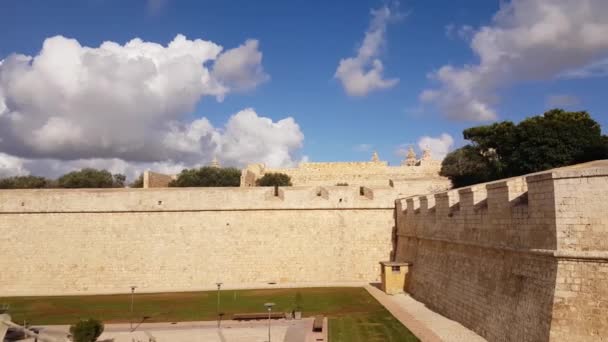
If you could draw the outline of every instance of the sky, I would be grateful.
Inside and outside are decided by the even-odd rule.
[[[0,177],[31,174],[52,177],[83,167],[105,168],[132,178],[146,169],[169,173],[207,164],[216,157],[223,166],[243,167],[249,163],[262,163],[272,167],[293,167],[304,161],[366,161],[375,151],[392,165],[399,165],[408,147],[429,148],[437,159],[463,144],[462,129],[504,120],[518,121],[553,108],[588,111],[607,132],[608,38],[608,2],[604,0],[515,0],[509,1],[465,0],[359,1],[113,0],[48,1],[0,0]]]

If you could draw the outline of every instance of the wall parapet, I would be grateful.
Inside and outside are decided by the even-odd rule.
[[[0,214],[17,213],[69,212],[143,212],[237,210],[286,210],[309,209],[393,209],[396,194],[391,187],[369,187],[363,188],[352,186],[336,186],[332,187],[281,187],[276,195],[273,187],[235,188],[162,188],[138,189],[58,189],[0,190]]]
[[[461,188],[433,194],[400,198],[396,200],[396,215],[398,223],[397,235],[431,239],[440,239],[453,242],[472,243],[485,246],[504,247],[518,249],[600,251],[608,251],[608,242],[597,242],[608,240],[608,228],[601,228],[597,225],[608,223],[608,218],[602,218],[600,213],[594,217],[584,218],[571,209],[573,205],[581,206],[592,203],[584,199],[595,195],[580,186],[595,183],[608,189],[608,161],[600,161],[567,168],[556,169],[540,173]],[[603,211],[602,204],[597,204],[597,210]]]

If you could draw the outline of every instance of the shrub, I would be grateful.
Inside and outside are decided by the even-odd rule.
[[[255,182],[257,186],[292,186],[291,179],[287,174],[281,173],[267,173]]]
[[[74,342],[95,342],[102,333],[104,329],[104,325],[101,321],[91,318],[85,320],[81,320],[75,324],[70,327],[70,333]]]
[[[101,188],[124,187],[125,176],[121,174],[117,174],[113,175],[106,170],[99,170],[90,168],[86,168],[79,171],[73,171],[62,176],[56,181],[59,188]]]
[[[15,176],[17,177],[12,177],[0,179],[0,189],[29,189],[50,187],[52,182],[44,177],[28,176]]]
[[[240,186],[241,171],[235,168],[223,168],[207,166],[196,169],[185,169],[179,174],[177,178],[169,183],[169,187],[236,187]]]

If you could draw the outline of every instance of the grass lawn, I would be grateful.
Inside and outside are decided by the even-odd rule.
[[[265,312],[264,303],[269,301],[276,303],[273,311],[289,312],[295,305],[295,296],[299,291],[304,316],[324,315],[329,317],[329,333],[331,342],[384,341],[418,341],[415,337],[363,288],[304,288],[299,289],[229,290],[220,291],[220,311],[225,313],[228,320],[234,313]],[[71,324],[81,318],[93,317],[108,323],[129,322],[130,314],[130,293],[119,295],[87,296],[19,297],[0,298],[0,305],[9,303],[11,316],[16,323],[26,321],[33,325],[54,324]],[[215,291],[200,292],[141,294],[135,294],[135,322],[145,316],[151,317],[145,322],[164,322],[216,320],[217,295]]]

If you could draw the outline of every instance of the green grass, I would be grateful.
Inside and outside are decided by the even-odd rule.
[[[286,312],[293,310],[295,304],[295,296],[298,292],[302,295],[301,305],[305,316],[324,315],[329,317],[329,332],[331,342],[384,341],[418,341],[415,337],[363,288],[304,288],[299,289],[229,290],[220,291],[220,311],[225,313],[228,320],[235,313],[265,312],[264,303],[269,301],[277,304],[272,310]],[[121,295],[87,296],[19,297],[0,298],[0,304],[9,304],[12,317],[15,322],[26,321],[33,325],[52,324],[70,324],[82,318],[97,318],[107,323],[130,322],[130,293]],[[216,320],[217,295],[215,291],[201,292],[142,294],[135,294],[134,317],[140,319],[145,316],[149,316],[148,322],[164,322]]]

